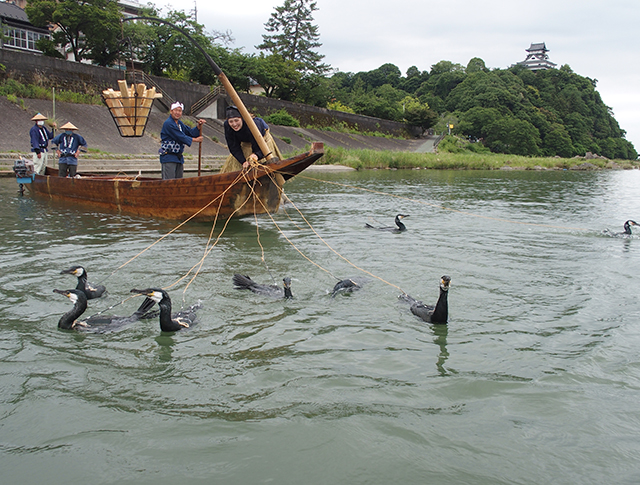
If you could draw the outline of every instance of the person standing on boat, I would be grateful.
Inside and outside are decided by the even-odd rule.
[[[162,170],[162,179],[174,179],[183,177],[183,170],[184,162],[183,153],[185,145],[191,146],[193,142],[202,142],[204,138],[200,134],[200,128],[206,121],[203,119],[199,119],[196,127],[190,128],[180,120],[183,113],[184,106],[181,102],[176,102],[171,105],[170,116],[164,123],[161,132],[161,147],[159,151]]]
[[[252,161],[256,162],[265,156],[261,151],[254,137],[249,128],[243,120],[238,108],[234,106],[229,106],[226,111],[226,120],[224,123],[225,138],[230,154],[220,171],[222,173],[237,171],[249,168]],[[254,117],[253,119],[271,152],[278,160],[283,158],[269,131],[268,125],[262,118]]]
[[[33,161],[35,173],[43,174],[47,165],[48,159],[48,146],[49,140],[53,139],[53,132],[48,130],[45,126],[47,117],[38,112],[31,120],[35,122],[34,126],[30,130],[31,150],[33,153]],[[57,124],[53,123],[52,126],[55,128]]]
[[[59,177],[75,177],[77,172],[78,158],[80,147],[87,147],[87,143],[81,135],[73,132],[79,129],[69,122],[60,127],[63,132],[53,138],[52,143],[58,146],[57,152],[59,159]]]

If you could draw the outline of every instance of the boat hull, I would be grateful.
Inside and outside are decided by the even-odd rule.
[[[323,144],[314,142],[311,151],[292,158],[261,166],[245,172],[234,172],[167,180],[145,177],[80,174],[79,178],[58,177],[57,170],[47,168],[46,175],[36,175],[32,183],[26,185],[35,197],[46,197],[52,200],[63,201],[100,210],[156,218],[178,220],[210,220],[216,217],[239,217],[256,213],[276,212],[280,204],[282,187],[285,181],[304,170],[323,155]]]

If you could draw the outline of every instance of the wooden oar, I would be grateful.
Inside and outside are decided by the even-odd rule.
[[[227,77],[204,49],[186,32],[181,28],[165,20],[152,17],[140,16],[136,17],[131,17],[123,18],[122,21],[145,20],[166,24],[180,32],[200,50],[236,106],[240,112],[244,121],[249,128],[262,152],[267,160],[273,159],[274,155],[270,152],[267,144],[256,125],[253,119]]]

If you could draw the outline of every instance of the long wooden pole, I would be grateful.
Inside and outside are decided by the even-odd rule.
[[[198,161],[198,177],[202,176],[201,175],[201,169],[202,149],[202,141],[199,142]],[[199,136],[202,137],[202,125],[199,125]]]
[[[238,109],[244,121],[249,128],[262,152],[267,160],[273,159],[274,155],[270,152],[267,144],[247,109],[227,77],[204,49],[186,32],[182,29],[165,20],[152,17],[138,16],[140,17],[133,17],[123,18],[122,21],[141,20],[147,20],[155,22],[163,23],[177,30],[181,33],[188,39],[200,50]]]

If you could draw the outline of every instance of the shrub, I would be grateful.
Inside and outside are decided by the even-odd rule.
[[[289,114],[285,109],[282,109],[277,111],[270,114],[264,118],[267,123],[275,125],[295,127],[300,127],[299,121]]]

